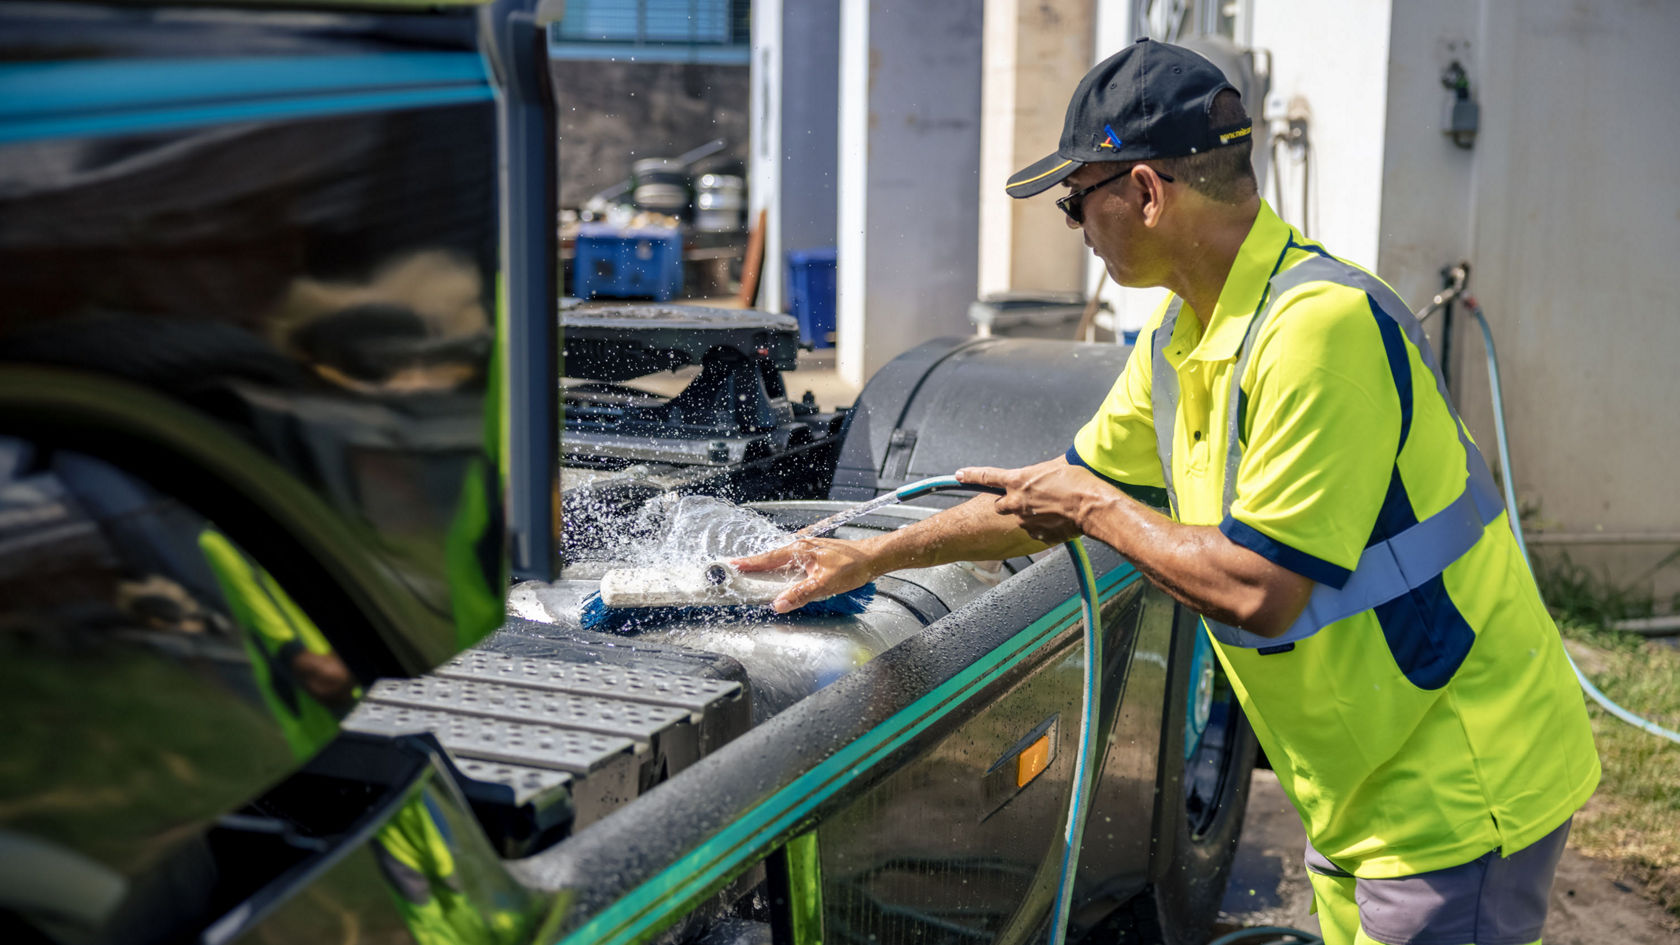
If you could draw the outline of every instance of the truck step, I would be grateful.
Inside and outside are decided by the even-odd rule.
[[[511,656],[487,650],[469,650],[425,677],[379,680],[342,724],[349,731],[388,737],[431,732],[448,756],[464,794],[506,857],[525,856],[602,817],[750,727],[750,704],[743,682],[700,674],[709,664],[697,662],[695,675],[612,661],[638,659],[637,654],[601,649],[594,660]]]
[[[606,662],[584,663],[507,656],[473,649],[440,666],[435,675],[447,678],[503,683],[547,691],[608,698],[683,708],[694,714],[699,724],[701,753],[714,749],[750,725],[750,707],[740,682],[675,674],[660,670],[625,667]]]

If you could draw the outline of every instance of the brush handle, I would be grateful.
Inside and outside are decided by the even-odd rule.
[[[715,561],[696,567],[614,569],[602,575],[600,594],[606,606],[614,609],[683,606],[706,607],[770,604],[784,590],[803,577],[803,572],[791,569],[747,575],[740,572],[726,561]]]

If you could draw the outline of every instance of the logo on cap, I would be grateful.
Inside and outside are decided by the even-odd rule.
[[[1104,124],[1104,130],[1106,133],[1106,138],[1100,140],[1096,146],[1100,149],[1113,149],[1118,150],[1123,147],[1122,141],[1113,129],[1110,124]]]

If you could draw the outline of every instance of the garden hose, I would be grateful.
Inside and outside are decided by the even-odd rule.
[[[1082,602],[1085,667],[1079,743],[1076,755],[1055,905],[1052,912],[1049,942],[1055,945],[1067,941],[1067,924],[1085,818],[1094,784],[1097,759],[1097,715],[1101,692],[1102,640],[1098,619],[1100,601],[1089,558],[1079,536],[1062,543],[1072,560]],[[1002,489],[963,483],[951,475],[911,482],[885,495],[841,511],[799,531],[802,536],[826,535],[844,524],[880,508],[937,492],[960,490],[1004,494]]]
[[[1460,297],[1480,328],[1487,358],[1489,385],[1492,398],[1496,440],[1503,481],[1508,520],[1524,559],[1532,565],[1524,537],[1515,495],[1496,349],[1491,331],[1483,311],[1473,297],[1463,293]],[[1666,729],[1633,713],[1612,701],[1593,684],[1565,651],[1566,659],[1585,693],[1613,716],[1640,730],[1680,744],[1680,733]]]

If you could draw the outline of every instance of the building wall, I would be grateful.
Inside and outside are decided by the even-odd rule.
[[[1541,554],[1567,550],[1578,563],[1641,582],[1661,600],[1680,590],[1680,567],[1644,574],[1680,544],[1680,502],[1669,479],[1680,462],[1680,316],[1680,97],[1680,60],[1671,49],[1680,32],[1680,4],[1642,0],[1405,0],[1252,0],[1251,43],[1272,53],[1272,118],[1293,102],[1306,108],[1311,155],[1307,216],[1301,215],[1299,168],[1288,154],[1264,184],[1283,183],[1282,213],[1339,254],[1379,271],[1418,309],[1440,288],[1440,268],[1464,259],[1472,262],[1472,289],[1491,321],[1500,352],[1515,485],[1521,502],[1531,508],[1530,541]],[[1454,396],[1473,434],[1497,466],[1493,417],[1480,332],[1461,313],[1451,339]],[[1459,149],[1441,132],[1450,93],[1441,86],[1441,72],[1455,59],[1467,68],[1482,124],[1473,149]],[[1122,4],[1096,4],[1096,60],[1137,35]],[[1108,290],[1122,326],[1137,326],[1160,304],[1162,290]]]
[[[1292,103],[1307,115],[1307,151],[1303,156],[1280,149],[1280,160],[1261,179],[1264,194],[1282,216],[1342,256],[1369,267],[1378,264],[1379,221],[1383,206],[1385,112],[1383,99],[1388,81],[1390,0],[1254,0],[1248,30],[1253,48],[1270,51],[1271,91],[1267,102],[1244,102],[1256,122],[1255,145],[1258,167],[1266,173],[1271,133],[1267,120],[1283,118]],[[1138,329],[1168,295],[1164,289],[1129,289],[1109,286],[1104,291],[1122,328]],[[1114,45],[1098,50],[1101,57],[1119,49],[1118,39],[1142,34],[1119,16],[1112,16],[1104,38]],[[1274,186],[1282,184],[1283,200],[1274,198]],[[1307,189],[1303,216],[1302,177]]]
[[[1282,158],[1273,173],[1280,176],[1285,194],[1283,216],[1343,257],[1367,266],[1376,265],[1384,169],[1385,100],[1391,0],[1254,0],[1253,46],[1271,51],[1273,66],[1271,101],[1287,104],[1298,101],[1308,109],[1308,197],[1305,217],[1300,206],[1300,172],[1292,156]]]
[[[1680,535],[1680,501],[1672,481],[1680,450],[1680,202],[1680,62],[1673,45],[1680,32],[1680,4],[1611,0],[1589,4],[1560,0],[1482,0],[1475,32],[1480,48],[1472,78],[1481,103],[1482,130],[1475,143],[1470,185],[1472,286],[1496,333],[1519,499],[1538,508],[1539,547],[1558,551],[1559,534],[1585,538],[1606,532]],[[1465,355],[1456,394],[1474,433],[1492,451],[1492,418],[1479,338],[1462,322],[1454,345]],[[1680,544],[1568,545],[1576,560],[1632,579]],[[1665,596],[1680,589],[1680,575],[1671,567],[1657,574],[1653,589]]]
[[[555,60],[549,63],[559,110],[560,205],[578,207],[592,195],[629,177],[631,162],[646,157],[674,157],[721,136],[729,143],[725,156],[744,163],[749,147],[749,71],[747,66],[687,63],[645,63],[591,60]]]
[[[1476,5],[1456,0],[1416,0],[1395,5],[1385,59],[1387,75],[1383,145],[1389,156],[1380,182],[1382,222],[1376,268],[1415,309],[1421,308],[1440,287],[1439,269],[1467,258],[1471,250],[1471,184],[1478,151],[1458,147],[1441,131],[1450,94],[1441,84],[1441,73],[1455,60],[1473,73],[1482,57]],[[1430,331],[1439,332],[1439,322],[1430,322]]]
[[[1007,196],[1002,187],[1011,174],[1057,149],[1068,99],[1089,66],[1093,49],[1094,10],[1089,0],[986,0],[982,100],[982,145],[979,188],[981,227],[979,294],[1009,291],[1080,291],[1086,274],[1080,234],[1066,226],[1051,197],[1021,201]]]

